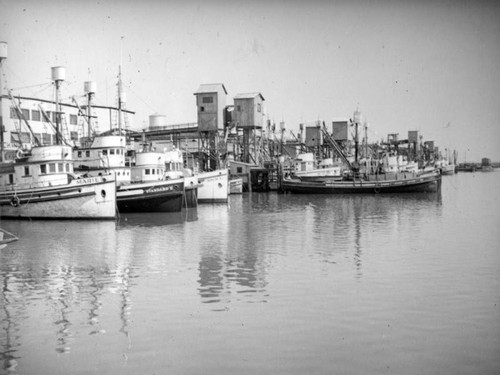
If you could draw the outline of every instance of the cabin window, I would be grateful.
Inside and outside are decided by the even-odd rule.
[[[145,169],[145,173],[146,175],[150,175],[151,173],[150,174],[150,169]]]
[[[203,97],[202,99],[202,103],[213,103],[213,97]]]
[[[66,170],[66,172],[70,172],[71,171],[70,168],[70,164],[68,163],[65,164]]]
[[[56,171],[56,167],[55,163],[49,163],[49,172],[51,173],[55,173]]]
[[[85,155],[86,153],[86,157],[90,157],[90,150],[86,150]]]
[[[74,131],[70,131],[70,139],[74,141],[77,141],[78,139],[78,132]]]
[[[239,105],[237,105],[237,111],[240,112],[241,112],[241,106]]]
[[[13,174],[9,174],[9,184],[12,184],[10,185],[14,184],[14,178]]]
[[[41,121],[41,115],[39,110],[32,110],[31,112],[32,120],[35,121]]]
[[[51,135],[46,133],[43,133],[42,136],[42,143],[45,145],[51,144]]]
[[[257,112],[261,112],[261,105],[259,102],[257,105]]]
[[[30,171],[29,166],[25,166],[24,169],[24,176],[28,176],[30,175]]]
[[[105,155],[107,155],[107,150],[102,150],[102,154]]]
[[[241,167],[237,167],[237,173],[241,174],[242,172],[243,174],[243,168]]]
[[[70,115],[70,124],[73,125],[77,125],[78,123],[78,119],[77,115],[71,114]]]
[[[31,137],[30,133],[26,132],[21,132],[20,134],[20,138],[21,142],[26,143],[31,143]]]
[[[77,155],[79,159],[80,158],[82,157],[82,151],[78,151]]]
[[[110,155],[114,155],[115,153],[115,149],[110,149]]]
[[[63,163],[58,163],[58,172],[64,172],[64,167]]]
[[[203,106],[200,107],[200,112],[204,112],[205,111],[205,107]]]
[[[154,175],[156,170],[154,169],[152,169],[152,174]]]
[[[47,168],[46,164],[41,164],[40,167],[40,173],[42,174],[46,174],[47,172]]]

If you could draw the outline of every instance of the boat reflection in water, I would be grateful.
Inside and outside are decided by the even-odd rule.
[[[153,212],[145,214],[143,213],[132,213],[120,214],[118,222],[118,228],[134,226],[145,227],[152,227],[174,225],[198,220],[198,215],[197,208],[190,208],[188,209],[184,209],[179,212]]]

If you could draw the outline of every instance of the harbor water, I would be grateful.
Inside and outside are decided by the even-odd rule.
[[[500,374],[500,172],[475,172],[444,176],[440,193],[360,196],[348,195],[330,196],[257,193],[231,196],[229,204],[204,205],[175,214],[126,214],[115,221],[25,221],[1,220],[0,226],[20,238],[0,251],[0,374],[454,374]]]

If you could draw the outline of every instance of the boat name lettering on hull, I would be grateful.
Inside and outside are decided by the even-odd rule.
[[[177,186],[173,185],[175,186],[166,186],[156,187],[152,187],[146,190],[145,189],[145,193],[153,193],[167,191],[178,190]]]
[[[76,182],[78,184],[86,184],[97,183],[98,181],[98,179],[94,177],[92,179],[92,177],[90,178],[85,178],[77,179]]]

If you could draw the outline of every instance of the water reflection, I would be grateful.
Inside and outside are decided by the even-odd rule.
[[[118,226],[121,227],[133,226],[146,227],[151,227],[169,225],[175,225],[198,220],[198,213],[197,208],[191,208],[185,209],[179,212],[163,212],[141,213],[134,213],[120,214],[118,221]]]
[[[30,222],[16,222],[15,229],[20,238],[16,244],[5,249],[1,252],[0,279],[2,284],[1,303],[2,308],[1,323],[5,338],[0,339],[2,368],[9,373],[16,373],[18,354],[23,344],[28,342],[27,337],[33,334],[32,329],[39,329],[56,338],[53,347],[57,354],[69,354],[78,331],[83,330],[76,325],[80,321],[79,314],[86,314],[88,335],[93,335],[104,332],[100,327],[100,311],[106,288],[113,284],[114,266],[117,258],[113,255],[117,246],[116,227],[114,222],[53,221],[49,222],[38,221]],[[31,327],[25,324],[33,319],[38,323],[36,327]],[[1,225],[11,225],[6,220]]]
[[[3,316],[1,321],[2,325],[2,334],[0,340],[1,348],[0,353],[1,369],[7,373],[13,374],[16,373],[17,361],[20,357],[15,353],[20,349],[19,330],[19,324],[15,318],[22,313],[16,309],[17,305],[14,300],[15,298],[9,285],[9,280],[11,276],[2,277],[2,289],[0,305],[3,312]]]
[[[252,302],[266,302],[265,287],[267,283],[265,279],[266,254],[265,249],[259,248],[259,244],[262,240],[262,231],[254,227],[258,223],[241,214],[238,205],[242,203],[242,199],[238,200],[232,199],[230,211],[227,207],[210,208],[211,216],[207,216],[206,210],[202,213],[209,226],[204,234],[203,242],[200,249],[199,274],[199,292],[203,303],[215,303],[214,311],[228,310],[230,303],[239,301]]]
[[[424,236],[430,221],[425,219],[431,217],[440,217],[442,210],[441,189],[435,192],[425,193],[389,195],[291,195],[278,196],[279,201],[275,206],[275,211],[286,211],[286,220],[295,224],[301,231],[295,234],[290,231],[289,236],[293,236],[295,243],[300,243],[326,263],[335,264],[342,254],[352,259],[357,276],[361,278],[363,258],[366,252],[379,251],[390,242],[400,237],[401,232],[413,239],[417,236]],[[402,243],[403,248],[408,243]]]

